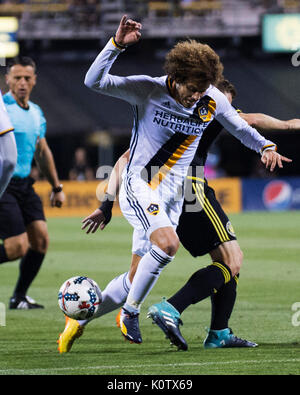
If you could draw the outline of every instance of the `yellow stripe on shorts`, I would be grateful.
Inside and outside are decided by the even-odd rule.
[[[204,193],[204,189],[203,185],[196,184],[196,186],[193,182],[193,188],[197,197],[205,212],[209,218],[216,231],[221,242],[230,241],[230,240],[226,231],[220,219],[207,198]]]

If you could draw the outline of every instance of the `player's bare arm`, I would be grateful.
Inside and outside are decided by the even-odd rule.
[[[262,132],[283,131],[300,131],[300,119],[293,119],[284,121],[265,114],[259,113],[239,113],[240,116],[251,126]]]
[[[115,38],[116,44],[125,47],[134,43],[138,42],[141,36],[140,29],[141,31],[142,27],[141,23],[139,23],[131,19],[127,19],[127,15],[123,15],[116,33]]]
[[[108,182],[106,194],[106,198],[110,200],[112,206],[113,202],[118,194],[121,185],[122,179],[122,173],[129,159],[129,149],[118,159],[113,169]],[[106,214],[102,209],[98,208],[91,214],[82,220],[83,225],[82,226],[83,230],[87,228],[86,233],[95,233],[99,228],[103,230],[109,222],[112,214]]]
[[[258,114],[252,113],[248,114],[242,113],[238,114],[251,126],[258,130],[267,132],[272,131],[280,131],[287,130],[287,121],[282,121],[278,119],[272,117],[265,114],[257,113]],[[293,161],[292,160],[280,154],[273,149],[267,149],[263,151],[261,159],[262,163],[264,163],[266,168],[273,172],[276,166],[283,168],[283,162],[289,163]],[[293,125],[297,126],[297,122]],[[299,128],[300,126],[300,119],[299,121]],[[292,121],[298,121],[297,119]]]
[[[54,190],[50,195],[51,207],[61,207],[65,199],[64,193],[61,189],[61,185],[58,177],[54,160],[52,153],[49,147],[45,138],[41,138],[38,142],[35,154],[35,159],[37,164],[39,168],[43,174],[47,179],[51,185]],[[57,190],[57,192],[54,191]]]

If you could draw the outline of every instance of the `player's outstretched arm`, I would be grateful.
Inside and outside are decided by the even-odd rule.
[[[110,176],[104,201],[103,200],[102,205],[91,214],[82,220],[82,230],[87,229],[86,232],[87,234],[91,233],[95,233],[99,228],[99,226],[102,231],[110,221],[112,216],[112,210],[115,199],[119,192],[122,180],[122,173],[129,160],[129,150],[127,150],[118,160],[115,165]]]
[[[280,168],[284,167],[282,162],[286,162],[288,163],[292,162],[292,160],[279,154],[279,153],[273,150],[265,150],[262,155],[261,159],[262,163],[264,163],[266,168],[268,169],[269,168],[271,172],[275,169],[276,165]]]
[[[300,131],[300,119],[293,119],[284,121],[265,114],[259,113],[239,113],[240,116],[251,126],[262,132],[283,131]]]
[[[130,44],[136,43],[141,37],[140,28],[141,30],[141,24],[130,19],[126,20],[126,15],[124,15],[121,20],[117,30],[115,36],[109,40],[105,46],[100,52],[89,68],[84,79],[84,84],[89,88],[101,94],[117,98],[128,102],[133,105],[144,103],[145,99],[154,88],[155,84],[152,77],[143,75],[134,76],[132,75],[126,77],[114,75],[110,73],[110,69],[120,54],[125,51],[126,47]]]
[[[133,44],[139,41],[141,35],[140,31],[142,27],[141,23],[135,21],[131,19],[127,19],[127,15],[123,15],[116,33],[115,38],[116,44],[125,47],[129,45]]]

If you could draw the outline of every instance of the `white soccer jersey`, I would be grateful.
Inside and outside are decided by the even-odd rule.
[[[97,57],[86,74],[85,84],[92,89],[100,93],[122,99],[130,103],[134,110],[134,122],[130,146],[130,158],[128,166],[129,173],[140,174],[152,189],[156,189],[158,185],[165,184],[177,186],[181,185],[193,158],[203,131],[207,127],[214,117],[231,133],[248,147],[258,152],[268,146],[276,148],[275,144],[267,140],[245,122],[231,105],[223,93],[211,85],[200,100],[192,108],[186,108],[176,101],[170,94],[171,80],[166,76],[153,78],[145,75],[137,75],[125,77],[116,76],[109,74],[110,69],[117,57],[123,51],[115,47],[112,38]]]
[[[0,90],[0,136],[6,133],[14,130],[14,129],[8,116],[7,111],[2,98],[2,94]]]

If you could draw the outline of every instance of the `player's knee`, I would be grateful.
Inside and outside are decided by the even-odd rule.
[[[31,240],[31,248],[36,251],[41,253],[44,254],[47,252],[49,244],[49,238],[48,234],[44,234],[40,235],[33,240]]]
[[[224,263],[230,268],[232,276],[233,277],[239,273],[241,269],[243,261],[243,254],[242,250],[238,247],[231,253],[226,256],[224,260]]]
[[[169,227],[165,227],[167,228],[160,228],[156,230],[151,234],[150,239],[151,243],[158,246],[165,253],[170,256],[174,256],[176,253],[179,247],[180,242],[178,237],[176,233],[173,228]]]
[[[7,254],[9,259],[12,260],[18,259],[24,257],[26,254],[28,250],[28,244],[25,240],[21,239],[16,241],[15,242],[13,248],[9,248],[7,249],[8,253]]]
[[[171,236],[173,237],[167,237],[159,241],[158,246],[158,247],[168,255],[170,256],[174,256],[176,253],[179,247],[179,240],[177,236],[175,235]]]

